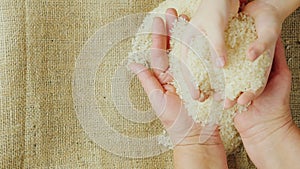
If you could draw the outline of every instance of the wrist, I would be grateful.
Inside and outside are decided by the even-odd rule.
[[[174,149],[174,164],[176,169],[186,168],[193,169],[205,169],[209,168],[214,169],[227,169],[227,162],[224,147],[222,144],[195,144],[191,145],[177,146]]]
[[[196,169],[205,169],[210,168],[215,169],[213,168],[220,169],[227,168],[227,163],[225,150],[220,137],[218,129],[214,127],[205,128],[205,132],[201,133],[202,138],[208,138],[203,140],[205,142],[200,141],[202,140],[200,136],[199,131],[195,133],[191,132],[192,134],[185,137],[183,141],[179,144],[174,147],[174,162],[175,168],[179,169],[183,168]],[[204,128],[201,129],[204,130]]]
[[[259,168],[266,168],[266,169],[270,168],[274,169],[275,168],[294,168],[300,165],[299,161],[297,158],[300,152],[300,134],[299,129],[292,120],[280,128],[273,132],[268,134],[268,137],[258,142],[258,139],[254,142],[249,142],[249,140],[242,138],[246,150],[254,164]]]

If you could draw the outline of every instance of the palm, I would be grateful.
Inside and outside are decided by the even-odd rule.
[[[170,25],[177,19],[177,14],[175,10],[169,10],[169,13],[166,17],[167,25],[165,26],[163,19],[157,18],[154,20],[152,38],[153,40],[151,52],[151,65],[152,71],[142,65],[138,64],[131,64],[130,67],[137,75],[143,87],[149,98],[151,104],[158,117],[168,132],[174,144],[176,144],[182,141],[186,137],[190,135],[196,135],[192,132],[197,132],[197,134],[200,134],[200,125],[197,125],[189,115],[184,107],[181,99],[176,93],[175,88],[170,84],[173,80],[172,76],[168,71],[169,64],[168,57],[166,52],[169,46],[169,42],[167,37],[170,36],[169,32],[166,27],[170,29]]]
[[[255,25],[258,37],[257,40],[252,43],[249,47],[247,51],[247,56],[250,60],[254,61],[254,60],[265,52],[267,52],[272,58],[274,54],[274,47],[280,33],[281,29],[281,23],[282,23],[281,19],[278,15],[277,10],[273,5],[260,0],[256,0],[251,2],[247,4],[243,11],[247,14],[253,17],[255,21]],[[241,105],[245,105],[247,104],[256,97],[260,95],[264,90],[264,88],[262,88],[257,91],[248,91],[243,93],[239,96],[237,100],[232,101],[226,98],[226,108],[232,107],[236,102]],[[256,99],[256,107],[258,101]],[[258,97],[262,99],[262,96]]]
[[[150,102],[156,114],[162,122],[165,128],[168,129],[173,126],[178,117],[179,118],[176,122],[177,128],[179,124],[190,123],[185,125],[191,126],[193,122],[192,120],[187,121],[183,122],[177,122],[186,119],[190,119],[187,114],[187,110],[184,107],[182,101],[176,92],[173,86],[165,83],[172,81],[171,74],[167,73],[162,76],[156,77],[154,72],[151,71],[141,65],[134,65],[141,68],[138,69],[144,70],[137,74],[145,90],[148,94]],[[185,116],[185,118],[180,117],[181,116]],[[165,81],[164,79],[169,79]]]
[[[268,83],[263,93],[255,99],[253,101],[252,105],[249,106],[247,111],[237,115],[235,119],[235,125],[242,137],[254,137],[260,133],[264,130],[268,130],[270,128],[274,129],[278,128],[283,124],[291,120],[291,116],[289,112],[289,99],[291,84],[291,75],[285,60],[284,50],[281,42],[278,42],[277,45],[273,67],[270,75]]]
[[[167,37],[170,36],[169,31],[165,27],[170,29],[170,25],[177,19],[177,14],[174,9],[170,9],[168,15],[166,15],[166,26],[161,18],[155,18],[154,20],[152,37],[151,64],[152,71],[140,64],[131,64],[130,67],[137,75],[143,87],[149,98],[152,107],[168,132],[174,144],[183,144],[181,145],[199,143],[199,139],[204,143],[219,144],[222,149],[220,138],[215,126],[207,126],[203,132],[208,131],[200,138],[200,136],[202,127],[193,120],[191,116],[189,116],[180,97],[176,93],[174,86],[170,84],[173,80],[172,75],[168,72],[169,62],[166,52],[169,46],[169,41]],[[184,14],[183,17],[188,18]]]
[[[153,107],[157,106],[160,107],[165,107],[165,109],[161,116],[160,115],[160,119],[166,128],[167,128],[171,127],[174,123],[176,119],[179,115],[181,113],[186,114],[187,112],[185,108],[183,106],[182,101],[178,95],[176,93],[167,91],[168,92],[165,92],[163,96],[165,101],[166,102],[156,102],[156,104],[154,100]]]

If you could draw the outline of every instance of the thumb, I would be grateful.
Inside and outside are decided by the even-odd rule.
[[[252,3],[248,4],[243,12],[244,12],[248,14],[254,18],[255,22],[255,26],[258,37],[258,39],[253,42],[249,47],[247,51],[247,57],[248,59],[253,61],[259,57],[261,55],[267,50],[271,49],[271,48],[276,42],[279,36],[281,30],[282,24],[281,20],[276,15],[271,12],[275,10],[273,7],[267,6],[268,7],[262,6],[261,2],[256,4],[254,0]]]
[[[252,61],[256,60],[256,59],[266,51],[270,49],[274,43],[278,39],[279,33],[279,31],[275,30],[271,30],[275,28],[263,28],[265,29],[258,32],[258,39],[253,42],[248,49],[247,54],[247,58]]]

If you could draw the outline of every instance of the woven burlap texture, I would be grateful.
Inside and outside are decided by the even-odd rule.
[[[172,150],[154,157],[139,159],[119,156],[105,150],[91,140],[84,131],[77,118],[72,95],[72,80],[76,59],[87,40],[98,30],[105,25],[129,14],[151,11],[163,0],[134,0],[128,1],[120,0],[11,0],[0,0],[0,138],[0,168],[141,168],[145,169],[162,168],[172,168]],[[125,59],[130,48],[130,39],[123,41],[113,49],[109,51],[99,66],[97,73],[95,92],[98,100],[98,105],[107,121],[115,130],[125,135],[136,137],[148,137],[159,133],[163,130],[158,120],[144,124],[134,123],[120,116],[112,101],[111,92],[111,78],[123,59]],[[285,21],[282,34],[286,49],[288,63],[293,74],[293,82],[291,98],[291,104],[294,120],[300,125],[300,46],[300,9]],[[150,106],[137,79],[133,79],[129,95],[136,109],[143,110],[148,110]],[[229,157],[230,168],[253,168],[242,151]]]

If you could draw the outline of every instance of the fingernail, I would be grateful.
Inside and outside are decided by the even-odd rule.
[[[256,56],[256,52],[254,50],[250,50],[252,51],[249,51],[248,55],[248,59],[252,61],[253,61]]]
[[[220,68],[224,67],[225,63],[224,59],[221,57],[220,56],[217,60],[217,66]]]
[[[223,110],[227,110],[229,107],[228,103],[226,103],[226,99],[223,103]]]
[[[205,101],[205,97],[203,93],[204,92],[200,92],[200,96],[198,100],[201,102],[204,102]]]

